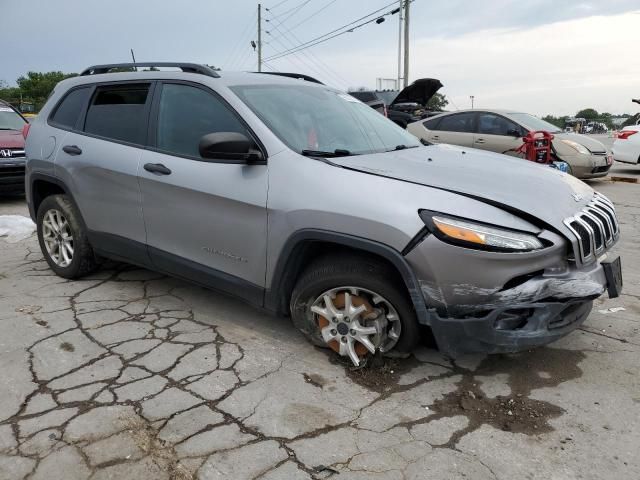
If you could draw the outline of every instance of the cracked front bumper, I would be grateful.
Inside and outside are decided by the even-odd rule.
[[[440,350],[453,357],[465,353],[502,353],[518,351],[550,343],[566,335],[580,326],[591,312],[593,301],[607,290],[608,282],[603,265],[598,262],[579,267],[566,260],[566,250],[562,242],[555,241],[553,246],[542,251],[519,254],[499,254],[456,247],[428,238],[407,257],[416,271],[428,311],[426,322],[431,328]]]

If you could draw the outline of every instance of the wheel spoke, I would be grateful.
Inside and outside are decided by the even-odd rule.
[[[335,339],[337,337],[331,331],[333,330],[332,329],[331,325],[328,325],[321,330],[322,338],[323,336],[324,341],[328,343],[330,341]]]
[[[355,366],[359,366],[360,362],[360,359],[355,350],[352,338],[348,337],[347,342],[340,342],[340,354],[344,356],[349,356]]]
[[[327,295],[324,295],[323,299],[325,303],[325,308],[330,312],[331,316],[331,318],[337,318],[341,313],[335,306],[332,299],[330,295],[326,294]]]
[[[367,349],[371,354],[375,354],[375,347],[373,344],[367,337],[358,336],[357,335],[356,340],[367,348]]]

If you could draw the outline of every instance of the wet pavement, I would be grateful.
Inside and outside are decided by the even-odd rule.
[[[110,263],[92,276],[71,283],[52,274],[43,260],[34,236],[13,244],[0,238],[0,479],[66,479],[301,479],[567,479],[640,478],[640,258],[640,185],[595,181],[590,184],[610,197],[617,205],[623,236],[615,251],[623,257],[626,293],[618,300],[600,299],[583,328],[548,347],[514,355],[462,357],[453,363],[428,346],[421,346],[410,358],[388,360],[368,371],[355,371],[328,351],[312,348],[286,319],[269,317],[237,301],[187,283],[127,265]],[[21,198],[0,199],[0,215],[28,213]]]

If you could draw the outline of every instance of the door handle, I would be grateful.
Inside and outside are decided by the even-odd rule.
[[[486,143],[485,142],[485,140],[480,138],[480,139],[475,140],[475,143],[482,144]]]
[[[75,156],[80,155],[82,154],[82,150],[76,145],[67,145],[62,148],[64,152],[70,155]]]
[[[439,140],[439,136],[435,135],[431,137],[433,138],[431,139],[435,140]]]
[[[144,169],[152,173],[155,173],[163,175],[169,175],[173,172],[171,170],[162,164],[161,164],[148,163],[144,165]]]

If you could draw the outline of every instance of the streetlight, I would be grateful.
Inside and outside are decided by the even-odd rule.
[[[475,96],[474,95],[470,95],[471,105],[472,110],[474,107],[474,100]]]

